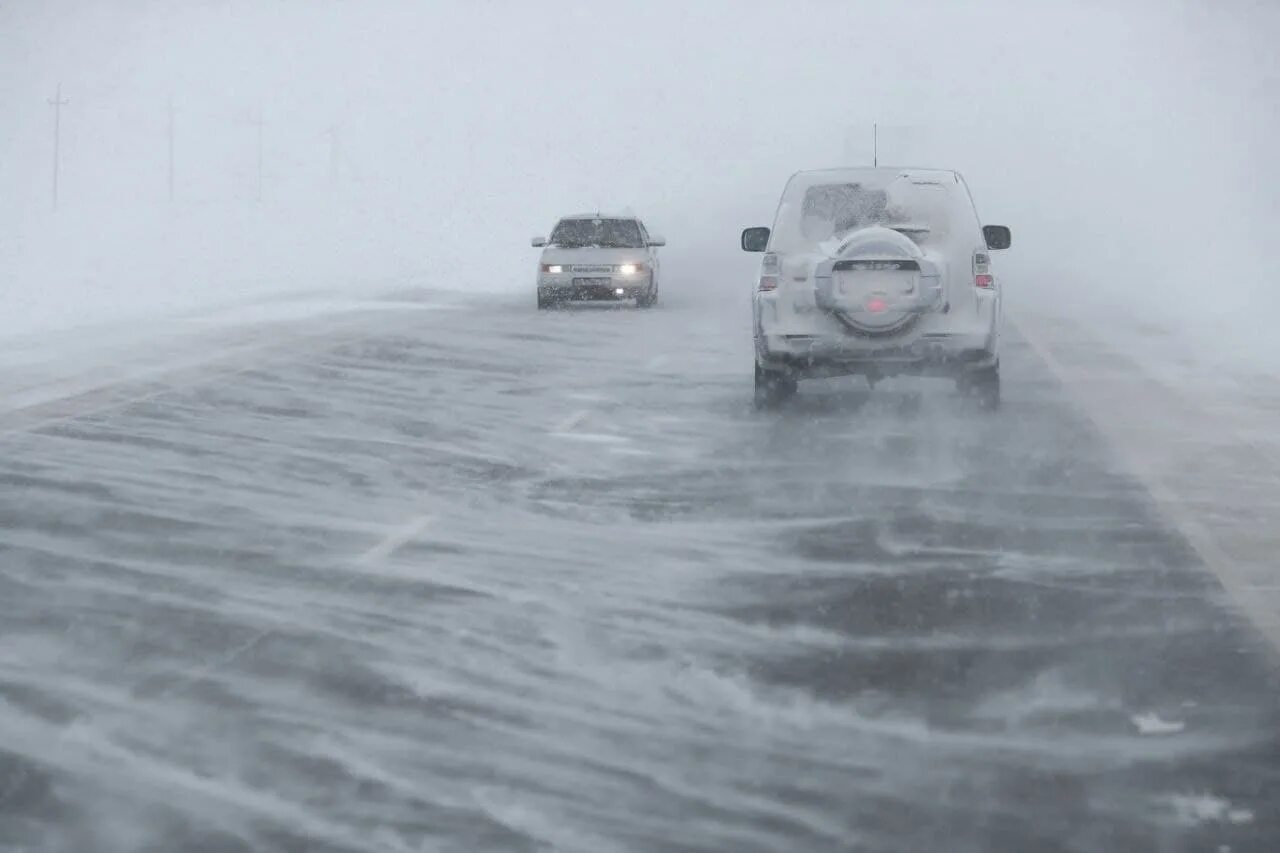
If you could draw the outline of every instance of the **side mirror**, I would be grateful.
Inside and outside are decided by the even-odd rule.
[[[983,226],[983,233],[987,248],[991,250],[999,250],[1008,249],[1011,245],[1011,231],[1007,226],[991,225]]]
[[[665,238],[661,236],[651,236],[648,242],[648,246],[653,247],[663,247],[667,244]]]
[[[534,237],[531,241],[531,246],[535,248],[542,248],[547,246],[547,238],[543,237]]]
[[[766,252],[772,229],[765,227],[754,227],[743,230],[741,237],[741,245],[743,250],[747,252]]]

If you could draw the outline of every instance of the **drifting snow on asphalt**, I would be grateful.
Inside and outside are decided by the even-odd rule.
[[[751,412],[747,305],[711,308],[672,299],[657,311],[574,310],[538,313],[522,301],[480,299],[451,311],[368,318],[358,340],[346,335],[89,415],[36,423],[10,412],[0,473],[0,845],[36,850],[1026,850],[1263,849],[1276,832],[1277,693],[1263,653],[1179,538],[1159,527],[1143,489],[1116,473],[1100,438],[1073,413],[1027,347],[1014,337],[1004,352],[1007,408],[998,417],[971,410],[943,384],[814,385],[782,413]]]

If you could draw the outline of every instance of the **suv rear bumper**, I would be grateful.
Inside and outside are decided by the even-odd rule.
[[[766,369],[784,371],[799,379],[853,375],[890,376],[903,375],[953,377],[995,365],[999,358],[991,339],[964,335],[929,334],[917,337],[908,342],[864,342],[852,347],[847,339],[798,336],[780,336],[756,337],[756,361]]]

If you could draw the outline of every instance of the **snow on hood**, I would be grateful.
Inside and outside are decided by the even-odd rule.
[[[542,263],[554,263],[576,265],[616,264],[648,262],[647,250],[641,248],[602,248],[598,247],[570,248],[547,247],[542,254]]]

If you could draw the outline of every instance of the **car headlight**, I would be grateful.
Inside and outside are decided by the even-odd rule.
[[[643,272],[645,268],[644,264],[631,263],[627,263],[618,266],[617,270],[619,274],[626,275],[634,275],[638,273]]]
[[[563,271],[563,266],[559,264],[543,264],[541,268],[543,273],[552,274],[561,274]]]

